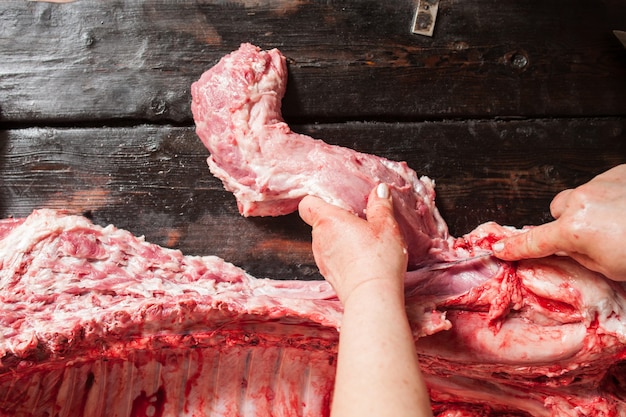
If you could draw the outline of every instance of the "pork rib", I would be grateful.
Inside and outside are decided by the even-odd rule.
[[[83,416],[192,415],[241,416],[266,415],[328,416],[333,384],[341,307],[331,287],[323,281],[278,281],[255,278],[218,258],[190,256],[146,242],[112,226],[101,228],[83,218],[43,209],[22,220],[0,222],[4,234],[0,239],[0,328],[0,416],[79,415]],[[483,259],[442,270],[419,269],[406,274],[407,311],[435,411],[443,416],[539,416],[622,415],[626,412],[621,372],[626,351],[623,320],[626,295],[622,287],[569,261],[560,258],[511,265]],[[455,241],[456,252],[480,247],[486,236],[498,237],[514,231],[490,223]]]
[[[257,279],[216,257],[192,257],[148,243],[114,227],[101,228],[80,217],[42,209],[21,222],[5,221],[5,233],[0,243],[0,324],[3,333],[0,339],[0,415],[144,416],[150,407],[152,415],[235,415],[236,408],[246,415],[272,415],[262,412],[270,407],[275,414],[317,416],[327,411],[332,384],[340,306],[329,286],[323,282],[286,282]]]

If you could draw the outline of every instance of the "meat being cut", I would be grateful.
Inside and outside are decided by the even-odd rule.
[[[330,286],[324,281],[280,281],[254,278],[217,257],[191,257],[146,242],[112,226],[102,228],[81,217],[41,209],[24,220],[0,222],[1,327],[0,415],[152,416],[195,415],[237,416],[260,415],[328,416],[342,308]],[[510,265],[487,259],[460,264],[448,270],[420,269],[407,273],[406,292],[408,314],[435,410],[440,416],[537,416],[624,415],[622,361],[625,351],[623,321],[625,295],[622,287],[563,258]],[[516,232],[488,223],[467,236],[454,240],[457,256],[484,246],[490,239]]]
[[[277,50],[262,52],[250,44],[244,44],[238,51],[221,60],[213,69],[204,73],[199,81],[192,85],[192,109],[198,135],[211,153],[208,162],[211,172],[223,181],[226,188],[236,196],[240,211],[245,216],[274,216],[294,212],[300,200],[307,194],[312,194],[363,216],[369,191],[380,181],[394,184],[393,195],[397,216],[409,245],[409,263],[413,268],[436,245],[445,245],[448,237],[447,226],[440,216],[434,202],[434,189],[432,181],[426,177],[419,178],[405,163],[392,161],[331,145],[291,131],[281,117],[280,106],[286,85],[287,73],[284,56]]]
[[[177,416],[190,415],[235,416],[269,415],[302,416],[329,415],[342,308],[331,287],[325,281],[280,281],[256,278],[217,257],[191,257],[147,242],[113,226],[99,227],[82,217],[41,209],[25,219],[0,221],[0,326],[0,415],[11,416]],[[510,264],[486,257],[439,270],[428,267],[436,261],[466,258],[489,247],[494,240],[521,231],[489,223],[460,238],[449,237],[434,204],[432,182],[400,164],[328,145],[294,133],[280,120],[278,109],[286,75],[283,57],[276,51],[264,52],[245,44],[206,73],[193,88],[193,106],[199,133],[211,151],[210,167],[237,196],[243,215],[281,214],[294,209],[302,195],[312,193],[361,214],[371,186],[382,179],[394,185],[407,236],[419,227],[419,238],[411,242],[414,262],[406,277],[407,312],[436,416],[626,416],[624,371],[626,366],[625,288],[561,256]],[[353,176],[362,181],[360,195],[341,193]],[[294,150],[287,159],[276,158],[284,148]],[[312,169],[315,158],[334,161]],[[266,118],[269,100],[274,95],[272,118]],[[263,143],[267,130],[274,145]],[[298,177],[298,167],[309,174]],[[307,177],[318,175],[319,184]]]
[[[456,267],[441,274],[433,274],[420,267],[433,262],[471,256],[476,249],[489,249],[492,242],[504,235],[519,232],[490,223],[482,226],[464,238],[453,240],[435,207],[433,183],[426,177],[419,178],[406,165],[331,145],[291,131],[281,117],[280,106],[286,84],[286,60],[278,50],[262,51],[251,44],[243,44],[238,50],[225,57],[192,86],[192,107],[197,133],[211,154],[207,161],[211,170],[235,196],[242,215],[277,215],[294,211],[303,195],[312,194],[363,216],[368,193],[379,181],[391,184],[396,210],[409,247],[409,270],[407,281],[409,306],[418,305],[418,315],[430,299],[436,309],[445,310],[452,329],[418,340],[418,350],[427,373],[439,377],[454,375],[459,385],[450,391],[450,378],[431,380],[431,392],[435,400],[463,402],[471,397],[465,388],[480,386],[473,381],[488,382],[492,395],[487,401],[481,388],[476,401],[541,415],[540,409],[561,410],[564,397],[577,399],[571,403],[581,411],[613,402],[599,395],[585,401],[575,393],[594,392],[610,366],[622,360],[625,354],[623,317],[624,287],[584,269],[569,259],[552,259],[505,264],[493,260]],[[523,392],[510,392],[511,382],[516,387],[523,386]],[[537,399],[538,409],[531,407],[531,397]],[[439,397],[438,390],[442,385],[446,393]],[[623,405],[616,399],[614,411]],[[521,402],[531,408],[518,407]],[[462,395],[451,395],[458,390]],[[524,401],[513,401],[516,396]]]

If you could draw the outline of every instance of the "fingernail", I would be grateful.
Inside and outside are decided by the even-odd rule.
[[[377,187],[377,196],[382,199],[388,199],[390,193],[389,188],[386,183],[380,183]]]
[[[505,243],[499,242],[496,243],[492,245],[492,250],[496,252],[499,252],[503,250],[505,246],[504,244]]]

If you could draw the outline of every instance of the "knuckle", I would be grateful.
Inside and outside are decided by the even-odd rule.
[[[583,185],[573,189],[569,194],[569,199],[573,204],[573,208],[578,209],[584,208],[588,203],[591,197],[592,193],[590,189],[585,185]]]
[[[530,229],[529,231],[523,234],[523,238],[521,243],[522,243],[524,251],[530,253],[534,253],[538,251],[539,247],[534,237],[534,233]]]

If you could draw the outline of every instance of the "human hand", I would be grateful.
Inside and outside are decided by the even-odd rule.
[[[626,165],[621,165],[611,169],[576,188],[562,191],[552,201],[550,209],[555,221],[531,228],[527,231],[504,239],[492,246],[495,255],[502,260],[515,260],[544,257],[555,254],[570,256],[584,266],[615,280],[626,281]]]
[[[327,203],[317,197],[307,196],[299,203],[299,213],[303,220],[313,228],[312,232],[313,240],[312,244],[315,260],[321,273],[331,284],[344,305],[354,289],[366,282],[374,280],[383,280],[388,282],[392,290],[403,294],[403,281],[407,266],[407,252],[402,233],[393,217],[393,207],[388,186],[380,183],[369,195],[366,213],[367,220],[345,210]]]

